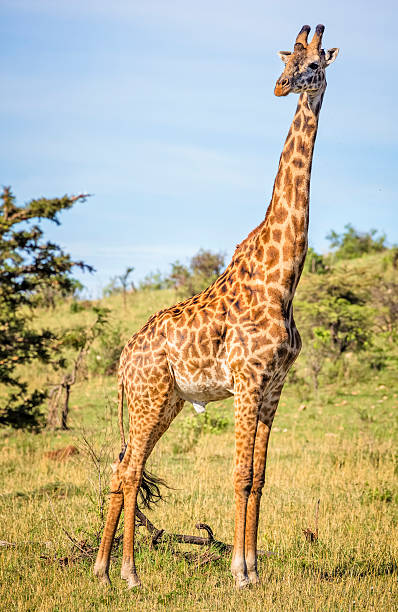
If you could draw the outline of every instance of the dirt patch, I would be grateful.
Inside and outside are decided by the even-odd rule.
[[[53,451],[49,451],[43,454],[45,457],[55,461],[64,461],[75,455],[79,453],[78,447],[71,445]]]

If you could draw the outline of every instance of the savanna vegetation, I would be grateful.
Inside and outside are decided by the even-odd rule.
[[[0,474],[0,601],[3,610],[344,610],[393,610],[397,608],[398,488],[397,418],[398,256],[374,230],[362,235],[349,225],[342,234],[330,233],[331,252],[325,257],[310,250],[295,301],[295,317],[303,339],[303,349],[286,383],[272,431],[259,531],[259,547],[268,553],[260,557],[261,586],[236,593],[229,571],[229,557],[214,549],[212,557],[201,547],[193,557],[192,547],[167,542],[151,548],[145,528],[139,528],[137,562],[144,587],[129,593],[120,579],[121,547],[116,545],[111,573],[114,588],[107,590],[93,578],[92,567],[107,501],[110,465],[119,451],[115,373],[119,353],[126,339],[155,311],[205,287],[220,273],[225,262],[224,254],[201,251],[186,265],[176,261],[167,275],[155,273],[131,287],[134,271],[131,267],[110,283],[103,298],[94,302],[80,299],[67,267],[69,286],[58,273],[49,283],[36,283],[34,272],[45,270],[35,255],[43,252],[39,227],[22,227],[23,233],[5,245],[12,229],[1,235],[1,385]],[[217,540],[232,542],[234,509],[232,478],[234,440],[232,399],[208,405],[204,415],[196,415],[188,403],[151,455],[148,467],[174,487],[148,515],[153,524],[169,533],[196,534],[197,522],[209,523]],[[31,264],[28,286],[19,270]],[[56,253],[53,248],[45,260],[51,266]],[[21,249],[32,244],[34,249],[23,256]],[[64,266],[73,264],[63,253]],[[11,247],[17,242],[19,256]]]

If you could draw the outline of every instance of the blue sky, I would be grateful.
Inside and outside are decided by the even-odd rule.
[[[12,187],[19,202],[43,195],[48,197],[85,191],[95,195],[61,216],[62,226],[48,228],[49,235],[75,257],[95,266],[97,274],[82,278],[92,296],[98,295],[111,276],[122,273],[127,266],[135,266],[135,281],[151,270],[167,271],[169,263],[177,259],[184,262],[201,247],[232,254],[234,247],[263,219],[270,196],[278,161],[298,97],[276,98],[272,90],[283,65],[275,52],[292,48],[297,33],[303,24],[325,23],[324,47],[340,47],[340,55],[328,71],[328,87],[321,115],[313,167],[310,219],[310,244],[320,252],[327,250],[326,236],[331,228],[340,231],[349,222],[362,231],[373,227],[385,232],[390,243],[398,242],[397,195],[397,148],[395,42],[398,12],[395,2],[337,1],[332,3],[254,0],[239,1],[121,0],[2,0],[0,10],[2,148],[0,152],[1,183]]]

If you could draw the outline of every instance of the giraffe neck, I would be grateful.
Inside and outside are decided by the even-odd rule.
[[[308,246],[308,229],[310,181],[313,152],[317,132],[319,115],[324,93],[324,89],[321,94],[312,98],[306,93],[300,95],[296,111],[280,159],[271,201],[262,227],[257,237],[257,260],[261,255],[265,264],[265,280],[267,285],[273,282],[280,286],[284,301],[292,299],[301,274]]]

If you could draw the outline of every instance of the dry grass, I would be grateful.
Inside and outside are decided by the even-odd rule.
[[[199,567],[173,555],[166,545],[150,551],[143,537],[138,552],[138,569],[144,586],[140,591],[128,592],[120,578],[121,552],[117,552],[110,571],[114,589],[106,590],[93,578],[91,559],[79,558],[72,564],[62,566],[56,559],[70,557],[71,544],[63,528],[78,539],[93,545],[101,522],[98,510],[98,473],[85,452],[84,435],[99,453],[102,474],[108,474],[108,466],[119,450],[116,417],[116,385],[114,379],[98,378],[76,384],[71,395],[70,432],[31,434],[1,430],[0,435],[0,539],[18,544],[14,547],[0,547],[0,600],[2,610],[142,610],[239,610],[296,611],[397,610],[398,606],[397,577],[398,519],[397,393],[396,372],[388,368],[360,383],[340,382],[323,389],[319,397],[305,398],[299,385],[286,385],[272,432],[259,533],[259,546],[275,554],[260,559],[261,586],[240,592],[234,590],[227,557]],[[234,513],[232,475],[234,441],[231,400],[208,406],[209,418],[194,416],[188,404],[153,452],[149,468],[176,488],[168,493],[168,503],[160,504],[150,516],[155,525],[175,533],[197,533],[194,526],[198,521],[210,524],[217,539],[232,542]],[[127,336],[144,322],[149,314],[175,300],[173,292],[131,295],[125,312],[119,295],[106,301],[115,321],[123,321]],[[57,326],[90,321],[93,314],[86,310],[72,315],[67,302],[45,317]],[[304,537],[303,528],[315,529],[314,512],[319,498],[319,540],[311,543]],[[55,460],[52,451],[74,445],[81,451],[62,461]],[[38,368],[35,382],[43,382],[47,372]]]
[[[261,586],[239,593],[234,591],[228,568],[229,558],[198,567],[172,555],[166,546],[150,551],[144,541],[138,553],[138,567],[144,586],[139,592],[127,592],[119,576],[120,554],[116,555],[111,572],[114,588],[106,591],[92,576],[92,561],[84,558],[65,568],[57,562],[40,557],[64,557],[70,553],[70,543],[61,526],[79,539],[92,541],[100,522],[96,505],[97,472],[83,451],[62,462],[51,460],[45,453],[70,444],[81,445],[82,427],[96,449],[109,448],[102,456],[103,469],[117,451],[116,427],[108,427],[114,422],[113,381],[104,379],[102,388],[96,383],[81,385],[74,399],[73,420],[75,427],[72,432],[34,435],[2,433],[1,450],[2,495],[0,499],[1,517],[0,538],[19,545],[14,548],[3,548],[0,553],[1,607],[6,610],[225,610],[397,610],[397,458],[393,444],[394,408],[398,402],[391,392],[372,419],[364,422],[358,409],[358,396],[340,389],[340,407],[320,405],[320,400],[308,404],[306,410],[299,410],[291,388],[284,394],[272,437],[259,533],[259,546],[275,554],[260,560]],[[201,521],[211,525],[217,538],[231,543],[233,528],[233,499],[232,478],[233,434],[230,401],[208,408],[216,419],[200,432],[188,406],[159,444],[151,459],[151,469],[177,488],[169,492],[169,500],[150,514],[153,522],[171,532],[195,533],[194,523]],[[319,541],[308,543],[301,530],[314,527],[315,503],[320,498]],[[181,431],[193,436],[189,451],[182,444]],[[370,389],[362,385],[363,398]]]

